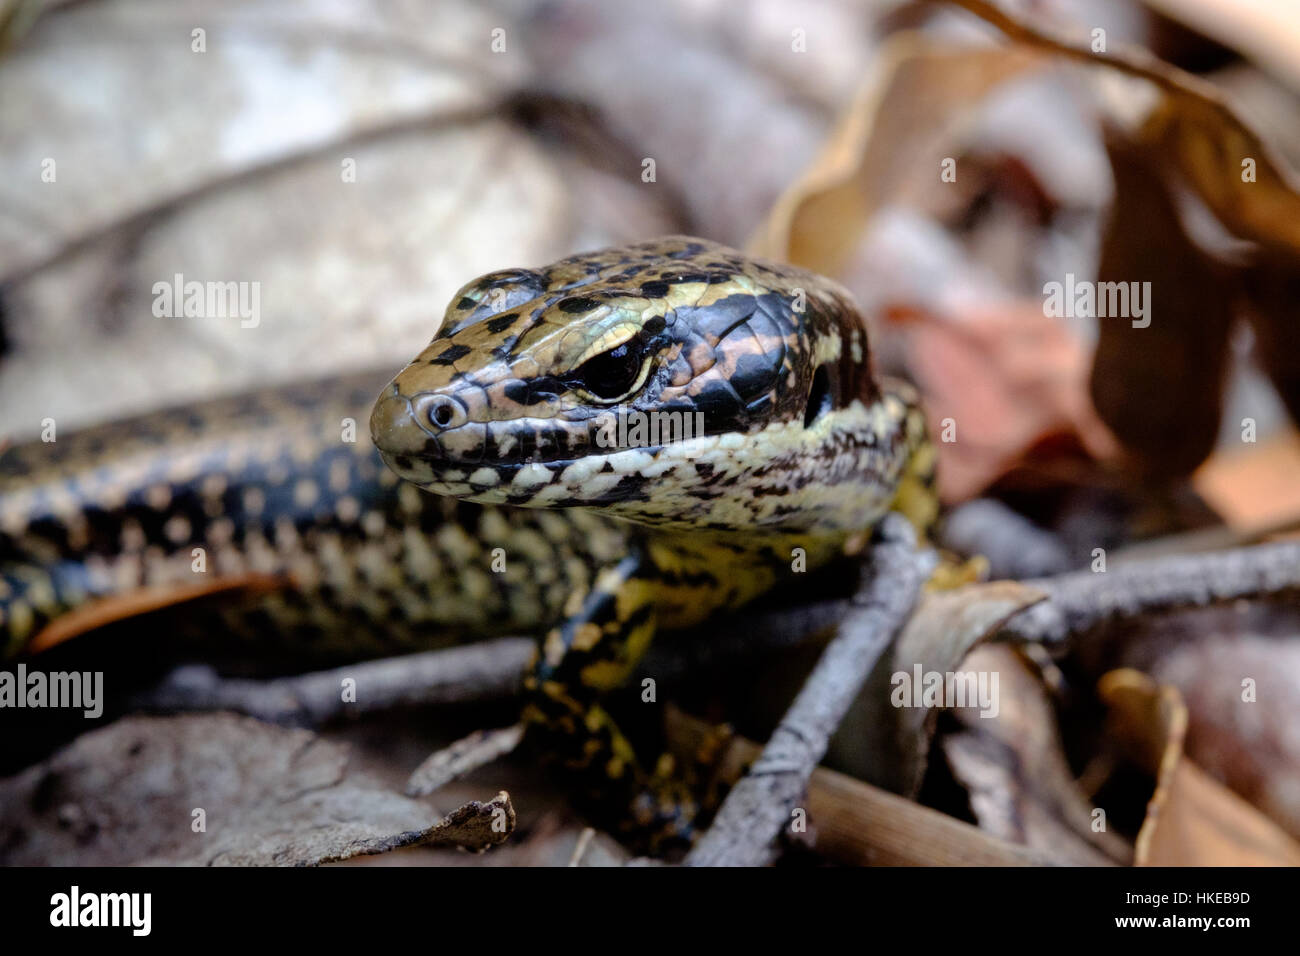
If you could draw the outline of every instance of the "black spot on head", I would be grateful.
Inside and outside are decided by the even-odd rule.
[[[527,405],[531,403],[530,398],[530,390],[528,384],[520,380],[516,380],[506,384],[503,389],[505,396],[511,401],[521,405]]]
[[[498,333],[510,327],[518,317],[517,313],[509,313],[504,315],[491,319],[486,322],[487,329],[492,333]]]
[[[593,310],[599,303],[595,299],[584,297],[569,297],[561,300],[557,305],[560,310],[567,314],[574,314]]]
[[[661,298],[667,295],[670,287],[667,282],[659,280],[645,282],[641,285],[640,290],[641,295],[647,298]]]
[[[447,348],[437,356],[430,360],[430,364],[439,365],[450,365],[459,359],[470,353],[471,349],[467,346],[457,344]]]
[[[474,299],[467,297],[463,297],[456,303],[456,308],[462,310],[472,309],[478,304]]]

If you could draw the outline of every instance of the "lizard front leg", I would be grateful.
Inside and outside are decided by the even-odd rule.
[[[624,685],[649,645],[655,629],[655,605],[659,585],[657,571],[643,551],[639,550],[597,575],[589,590],[576,593],[567,608],[568,618],[546,636],[531,674],[524,680],[529,699],[523,715],[533,737],[577,775],[584,804],[605,819],[630,843],[662,850],[668,845],[689,843],[697,807],[689,786],[675,777],[670,760],[661,759],[651,771],[638,760],[632,745],[600,702],[612,691]]]

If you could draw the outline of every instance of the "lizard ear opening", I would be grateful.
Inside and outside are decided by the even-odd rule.
[[[829,368],[824,364],[817,368],[814,374],[805,410],[804,427],[808,428],[825,413],[831,410],[832,400]]]

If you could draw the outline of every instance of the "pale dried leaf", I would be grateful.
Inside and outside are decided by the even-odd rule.
[[[1099,683],[1099,695],[1110,707],[1110,728],[1113,738],[1122,743],[1132,758],[1155,777],[1155,787],[1136,845],[1135,864],[1139,866],[1300,866],[1300,846],[1272,821],[1193,765],[1182,753],[1188,715],[1180,694],[1174,688],[1157,686],[1149,677],[1128,668],[1106,674]]]
[[[374,786],[366,778],[349,774],[346,750],[307,731],[285,729],[227,713],[159,718],[131,717],[84,735],[46,760],[0,783],[1,854],[6,865],[120,865],[143,863],[174,865],[313,865],[413,844],[459,842],[479,848],[503,841],[513,828],[513,810],[506,799],[463,807],[445,820],[426,804]],[[203,810],[204,833],[191,829],[197,809]]]
[[[1002,581],[925,594],[890,653],[882,655],[830,746],[833,763],[879,786],[911,796],[921,783],[938,709],[912,706],[895,707],[890,699],[896,688],[894,677],[903,673],[910,681],[919,667],[920,673],[955,671],[972,648],[998,630],[1008,618],[1044,599],[1043,593],[1015,582]]]

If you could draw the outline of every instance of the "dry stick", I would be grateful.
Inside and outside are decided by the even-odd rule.
[[[1027,518],[994,498],[980,498],[959,505],[948,514],[941,527],[939,545],[964,555],[980,555],[988,561],[991,576],[996,579],[1019,579],[1066,572],[1078,564],[1072,562],[1067,547],[1059,535],[1037,526]]]
[[[440,650],[370,661],[329,670],[269,680],[225,679],[204,665],[189,665],[172,672],[161,684],[134,701],[139,708],[155,710],[232,710],[270,722],[303,726],[318,726],[340,717],[384,711],[403,706],[425,706],[510,697],[520,693],[523,674],[535,651],[535,641],[523,637],[499,639]],[[344,680],[355,680],[355,697],[344,694]]]
[[[1202,554],[1173,556],[1122,565],[1105,572],[1080,571],[1024,583],[1047,593],[1050,598],[1019,613],[1006,624],[1001,634],[1016,641],[1044,643],[1054,651],[1065,650],[1067,640],[1107,623],[1175,609],[1204,607],[1243,598],[1280,595],[1300,591],[1300,542],[1283,542]]]
[[[182,665],[171,672],[159,683],[131,700],[135,709],[170,712],[229,710],[281,725],[316,727],[343,717],[383,711],[399,706],[423,706],[491,700],[518,694],[537,642],[529,637],[513,637],[363,662],[330,670],[262,680],[221,677],[210,665]],[[847,599],[741,613],[721,633],[714,627],[651,647],[642,669],[661,678],[688,675],[726,661],[786,649],[836,626],[851,605]],[[344,701],[341,691],[343,678],[356,681],[356,701]]]
[[[905,622],[936,559],[932,551],[917,551],[911,527],[901,515],[891,514],[883,522],[864,568],[864,586],[853,599],[851,609],[800,692],[748,774],[730,791],[714,822],[685,860],[688,865],[766,865],[774,857],[774,842],[805,792],[811,773],[824,755],[830,740],[875,663]]]
[[[513,751],[522,742],[526,727],[522,721],[509,727],[476,731],[437,751],[424,760],[410,776],[405,788],[406,795],[412,797],[427,796],[449,783]]]

